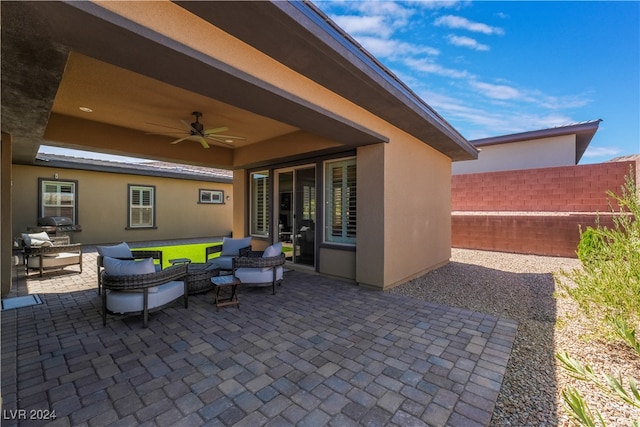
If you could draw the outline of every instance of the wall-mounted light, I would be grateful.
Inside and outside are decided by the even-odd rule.
[[[59,178],[59,174],[58,173],[54,173],[54,179],[58,180],[57,179]]]
[[[231,198],[230,195],[226,195],[226,199],[228,202]]]

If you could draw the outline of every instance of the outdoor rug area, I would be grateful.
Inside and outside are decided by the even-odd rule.
[[[43,303],[41,299],[37,294],[2,299],[1,304],[1,308],[3,311],[18,308],[24,307],[41,304]]]
[[[188,310],[180,302],[150,315],[149,328],[143,329],[141,317],[108,317],[106,328],[102,326],[100,299],[92,282],[92,289],[62,294],[41,294],[46,303],[23,313],[14,329],[16,345],[2,347],[2,360],[15,360],[14,377],[10,377],[3,367],[3,410],[32,409],[55,411],[56,422],[70,425],[143,424],[195,426],[209,424],[230,426],[291,425],[487,426],[490,422],[517,328],[514,321],[363,288],[324,277],[294,271],[287,273],[283,284],[273,296],[270,288],[240,288],[240,307],[214,308],[212,293],[191,296]],[[3,313],[3,344],[12,328],[4,328],[5,318]],[[17,425],[17,420],[3,420],[3,425]]]

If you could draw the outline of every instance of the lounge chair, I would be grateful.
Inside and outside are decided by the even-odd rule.
[[[205,248],[205,261],[208,262],[210,261],[218,265],[220,270],[229,271],[233,270],[232,260],[236,257],[241,256],[250,251],[251,251],[251,237],[239,238],[236,239],[224,237],[222,243],[209,247]],[[220,255],[210,260],[210,256],[218,253]]]
[[[119,244],[107,246],[97,246],[96,248],[98,252],[97,261],[97,272],[98,294],[101,294],[101,284],[102,276],[101,274],[104,267],[103,260],[105,256],[122,260],[138,260],[148,258],[152,258],[154,261],[154,267],[156,271],[162,270],[163,259],[162,256],[162,251],[157,250],[131,249],[127,243],[123,242]]]
[[[268,247],[263,251],[250,251],[246,252],[241,256],[233,258],[233,264],[232,268],[233,276],[241,281],[242,285],[250,284],[253,285],[271,285],[274,296],[276,292],[276,284],[282,284],[285,260],[285,255],[282,251],[282,243],[279,242]]]
[[[79,265],[79,273],[82,273],[82,243],[71,244],[69,236],[51,237],[45,232],[40,233],[22,234],[22,238],[25,270],[28,276],[29,269],[40,271],[38,276],[42,277],[45,270],[54,269],[61,269],[68,266],[75,265]]]
[[[104,269],[102,273],[102,299],[103,325],[106,325],[107,313],[114,314],[143,314],[143,327],[148,327],[148,313],[162,308],[182,297],[184,298],[184,306],[188,309],[188,297],[186,276],[188,268],[186,264],[172,266],[160,271],[156,271],[151,258],[139,261],[129,260],[120,260],[109,257],[103,257]]]

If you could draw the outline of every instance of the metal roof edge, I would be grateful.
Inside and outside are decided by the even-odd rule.
[[[595,134],[602,119],[597,119],[588,121],[560,126],[556,127],[537,130],[497,136],[478,139],[468,141],[475,146],[479,147],[502,144],[549,137],[581,133],[590,133]]]
[[[219,177],[204,174],[192,173],[184,173],[161,169],[148,165],[137,163],[124,163],[105,161],[96,162],[92,159],[74,158],[66,156],[60,156],[47,154],[37,156],[34,162],[31,166],[36,166],[88,171],[146,176],[187,180],[224,183],[233,183],[233,178]],[[89,160],[95,163],[86,163]]]

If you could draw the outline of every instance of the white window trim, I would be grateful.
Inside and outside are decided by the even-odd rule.
[[[323,242],[329,244],[334,245],[355,246],[357,242],[357,236],[353,237],[345,236],[347,224],[343,224],[343,234],[341,237],[335,238],[329,234],[332,227],[331,208],[330,203],[331,203],[329,191],[330,191],[330,180],[331,178],[327,172],[329,165],[335,163],[345,163],[351,161],[356,162],[356,156],[343,158],[327,160],[323,165],[323,173],[324,177],[323,188],[324,206],[325,204],[324,215]],[[348,210],[348,206],[343,207],[343,213]],[[356,189],[357,187],[357,179],[356,181]],[[342,186],[346,186],[345,182]],[[357,211],[357,203],[356,205],[356,213]]]
[[[134,229],[147,228],[156,228],[155,219],[155,209],[156,203],[155,190],[155,186],[145,185],[138,185],[130,184],[128,187],[128,228]],[[151,210],[150,220],[150,224],[134,223],[134,209],[142,209],[146,208]],[[150,194],[150,205],[145,205],[141,204],[136,206],[133,205],[133,191],[148,191]]]

